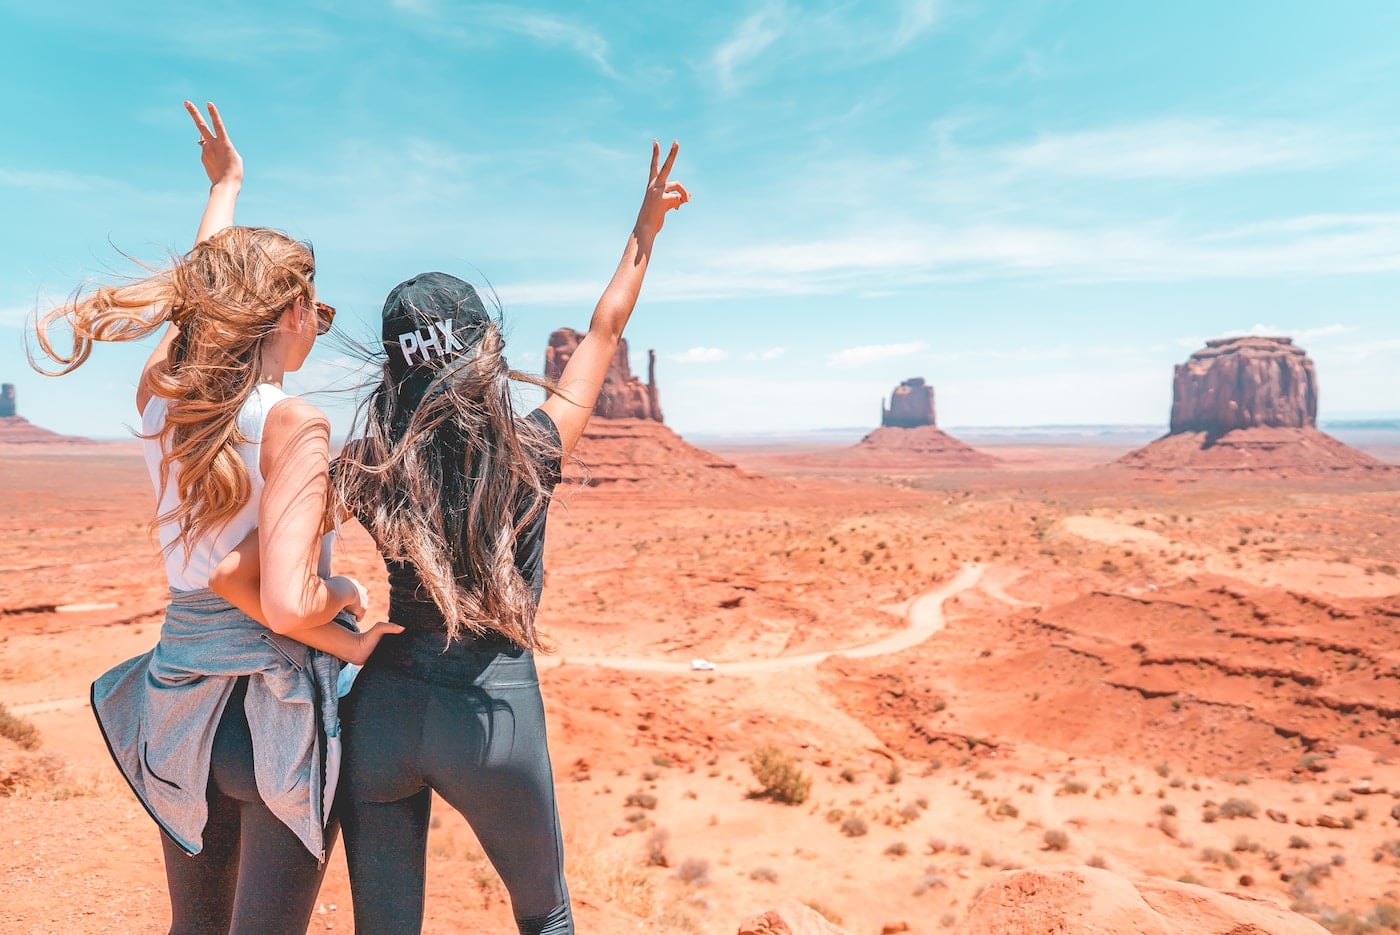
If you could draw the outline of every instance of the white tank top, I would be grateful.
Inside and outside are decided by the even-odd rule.
[[[179,535],[180,525],[172,522],[160,523],[159,534],[169,586],[178,590],[207,589],[211,572],[224,557],[258,525],[259,509],[264,482],[260,466],[260,450],[266,418],[271,408],[289,396],[273,384],[259,384],[241,408],[237,418],[238,430],[249,441],[234,448],[246,467],[250,484],[250,498],[234,517],[218,529],[207,533],[195,542],[187,558],[183,544],[172,545]],[[160,464],[165,452],[162,438],[143,438],[143,450],[149,474],[158,497],[158,516],[178,506],[178,463],[172,463],[166,489],[160,490]],[[159,396],[151,396],[142,415],[142,435],[155,436],[164,426],[169,400]]]

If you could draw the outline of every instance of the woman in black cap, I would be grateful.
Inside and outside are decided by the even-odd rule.
[[[373,535],[389,567],[391,619],[407,631],[385,637],[361,674],[343,710],[346,763],[338,806],[346,842],[357,933],[419,933],[422,925],[429,811],[434,790],[466,817],[509,891],[520,933],[556,935],[574,931],[563,866],[562,846],[533,650],[543,647],[534,620],[543,581],[542,553],[548,503],[562,466],[586,427],[625,325],[631,316],[664,215],[689,199],[684,187],[668,179],[678,148],[674,143],[663,165],[654,143],[649,183],[621,263],[594,311],[588,332],[542,406],[517,419],[511,381],[543,384],[506,366],[500,329],[470,284],[443,273],[425,273],[397,286],[383,307],[384,376],[363,410],[364,433],[339,460],[335,482],[349,509]]]

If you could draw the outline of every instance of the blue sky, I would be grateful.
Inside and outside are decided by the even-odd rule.
[[[940,424],[1166,423],[1172,368],[1210,336],[1251,331],[1293,335],[1317,360],[1323,417],[1400,411],[1400,3],[1375,2],[972,2],[965,0],[668,4],[480,4],[427,0],[308,4],[0,3],[0,216],[0,379],[18,384],[20,412],[50,429],[102,437],[122,435],[143,348],[102,346],[78,373],[53,381],[31,373],[22,354],[25,317],[85,279],[128,270],[114,246],[149,262],[188,247],[207,190],[183,98],[219,103],[248,170],[238,220],[279,227],[316,243],[321,295],[343,311],[336,323],[358,338],[373,334],[383,294],[409,274],[435,268],[493,283],[505,308],[512,363],[537,370],[550,329],[583,326],[619,255],[639,202],[652,137],[682,141],[676,172],[694,199],[669,220],[629,333],[636,360],[655,347],[667,420],[682,433],[741,433],[874,425],[881,398],[904,377],[923,376],[936,386]],[[302,391],[333,382],[345,359],[328,344],[289,386]],[[346,403],[323,399],[340,421]]]

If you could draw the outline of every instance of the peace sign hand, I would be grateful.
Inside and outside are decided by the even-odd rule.
[[[648,187],[638,217],[636,230],[639,235],[654,236],[663,226],[666,212],[678,208],[689,200],[689,193],[679,182],[669,181],[669,176],[678,152],[679,144],[674,141],[664,164],[658,169],[660,154],[659,143],[654,140]]]
[[[227,184],[240,185],[243,178],[243,165],[241,157],[232,144],[217,108],[211,103],[206,104],[213,129],[207,124],[196,106],[189,101],[185,101],[184,106],[192,118],[200,134],[201,161],[212,185]]]

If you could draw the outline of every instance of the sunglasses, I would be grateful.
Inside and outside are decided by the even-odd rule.
[[[317,315],[317,334],[318,336],[327,334],[331,329],[336,312],[334,307],[322,302],[316,301],[313,305]]]

